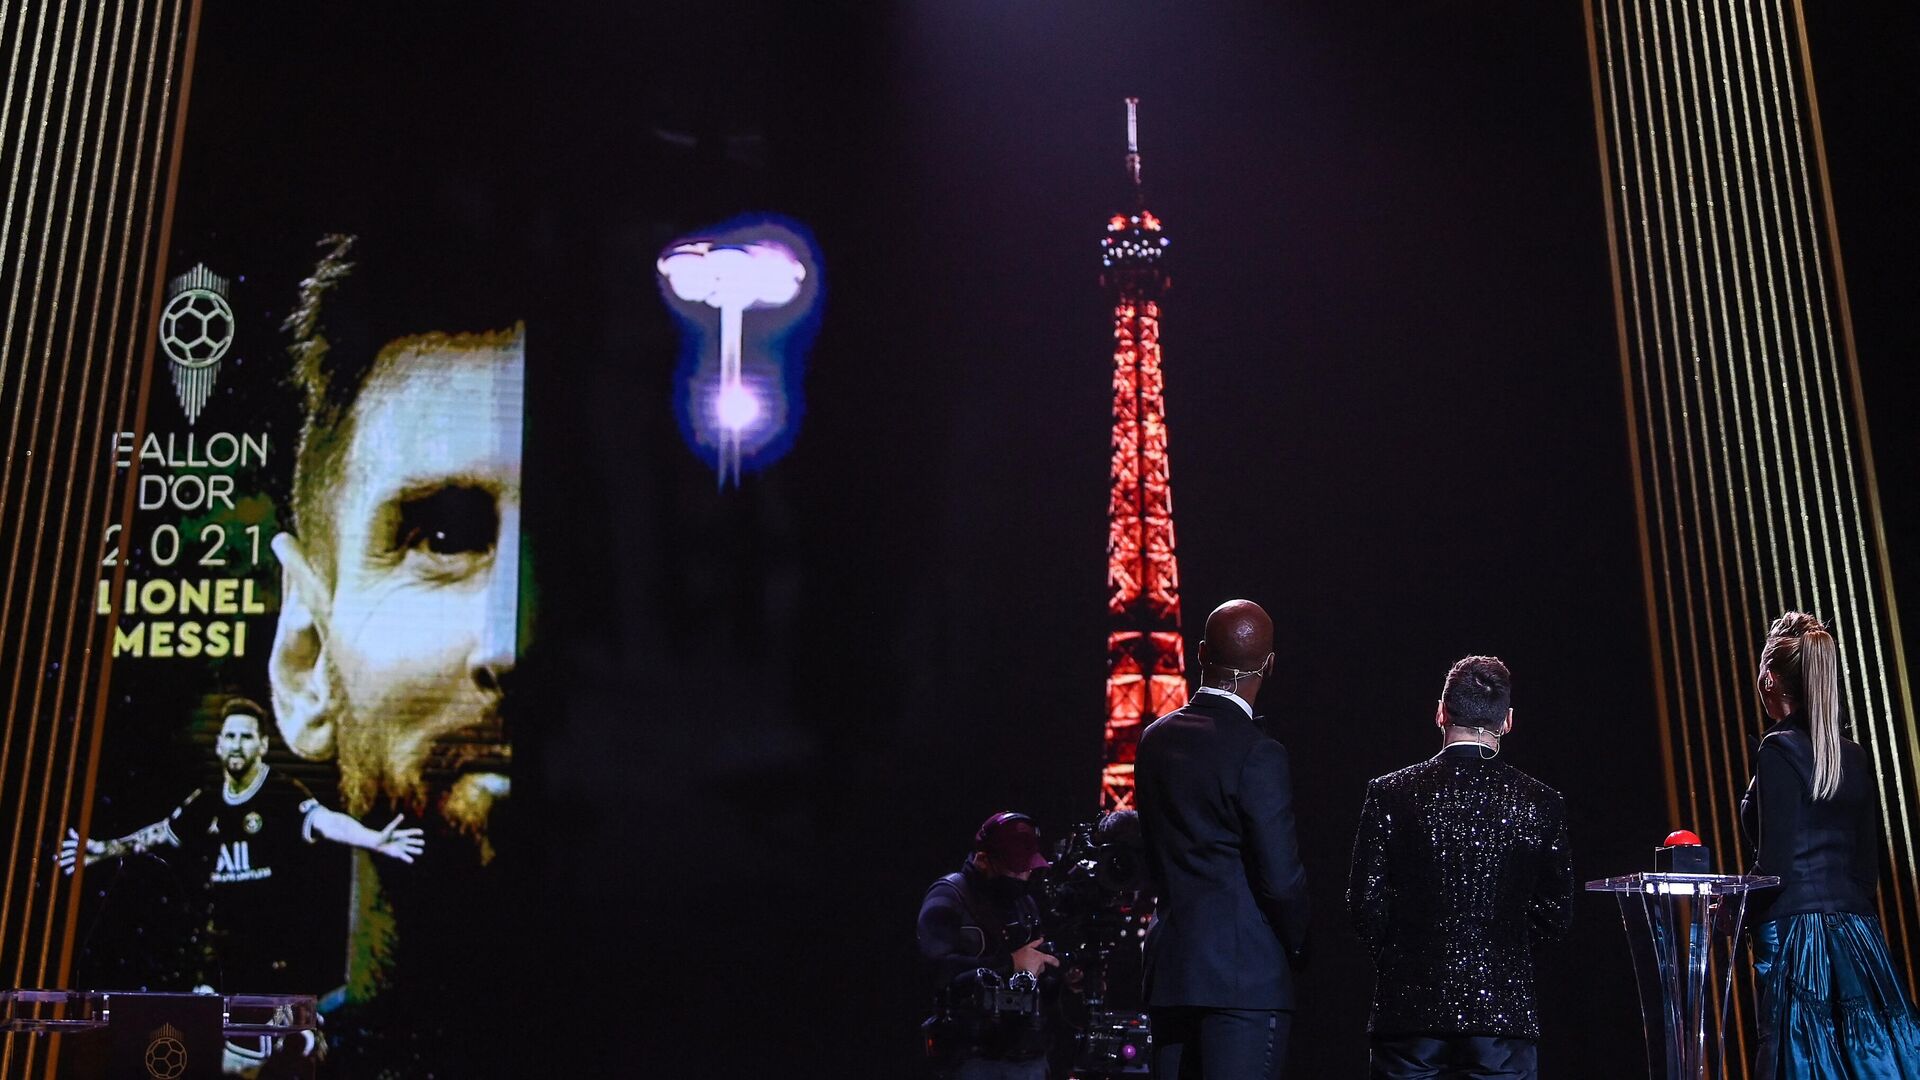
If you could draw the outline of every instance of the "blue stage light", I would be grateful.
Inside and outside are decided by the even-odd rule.
[[[822,295],[821,258],[809,232],[798,221],[770,216],[737,219],[673,242],[661,254],[656,265],[662,297],[681,325],[682,343],[674,396],[679,425],[690,448],[717,471],[720,484],[739,483],[743,472],[756,472],[780,459],[792,445],[803,410],[803,377],[807,351],[818,328]]]

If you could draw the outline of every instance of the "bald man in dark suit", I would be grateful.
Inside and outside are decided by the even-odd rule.
[[[1158,908],[1146,942],[1145,993],[1153,1030],[1153,1074],[1156,1080],[1277,1080],[1282,1074],[1294,1004],[1293,971],[1305,952],[1309,901],[1296,838],[1287,751],[1255,724],[1252,705],[1273,662],[1272,621],[1256,603],[1235,599],[1211,612],[1199,651],[1202,685],[1186,706],[1154,722],[1141,737],[1136,764],[1136,796]]]

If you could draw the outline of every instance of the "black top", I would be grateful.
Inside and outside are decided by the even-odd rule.
[[[1012,952],[1038,937],[1042,913],[1026,882],[1006,877],[989,878],[968,862],[958,872],[941,877],[931,885],[922,903],[917,926],[918,945],[936,993],[936,1017],[945,1016],[952,1024],[946,1029],[957,1043],[949,1048],[963,1057],[1013,1061],[1033,1060],[1048,1052],[1048,1025],[1041,1015],[985,1015],[967,1004],[967,993],[944,999],[958,1009],[948,1013],[938,1004],[958,977],[986,967],[1004,978],[1013,974]],[[1058,982],[1045,978],[1040,1003],[1042,1015],[1052,1016]]]
[[[1748,840],[1757,850],[1752,873],[1781,876],[1781,888],[1753,893],[1750,919],[1755,922],[1808,913],[1840,912],[1873,915],[1879,868],[1878,806],[1871,769],[1864,750],[1852,740],[1840,739],[1841,780],[1837,792],[1827,800],[1812,798],[1813,750],[1811,737],[1802,721],[1790,716],[1765,734],[1756,755],[1756,773],[1742,801],[1741,818]]]
[[[1025,883],[1011,878],[988,879],[968,861],[959,872],[942,877],[929,886],[919,913],[916,937],[935,991],[945,990],[959,975],[984,967],[1006,977],[1013,973],[1012,952],[1032,940],[1030,928],[1041,924],[1037,903],[1027,891]]]
[[[211,890],[220,974],[210,980],[226,993],[326,993],[342,983],[345,965],[345,873],[348,848],[317,841],[310,823],[321,804],[300,781],[267,767],[250,788],[237,796],[227,793],[223,782],[192,792],[168,818],[168,826],[188,855],[204,864]],[[319,892],[323,883],[340,885],[338,893]]]
[[[1522,1038],[1539,1038],[1533,947],[1537,940],[1563,935],[1571,924],[1573,881],[1566,809],[1561,794],[1502,761],[1484,758],[1479,746],[1456,743],[1427,761],[1370,781],[1355,843],[1348,896],[1349,911],[1358,935],[1374,954],[1377,976],[1369,1030],[1377,1034],[1472,1034]]]
[[[1304,952],[1308,922],[1308,896],[1295,833],[1288,754],[1232,700],[1216,694],[1197,694],[1189,704],[1151,724],[1140,740],[1136,764],[1136,795],[1149,874],[1158,898],[1156,917],[1147,937],[1144,967],[1146,1003],[1154,1007],[1185,1006],[1248,1009],[1292,1009],[1295,1000],[1291,967]]]

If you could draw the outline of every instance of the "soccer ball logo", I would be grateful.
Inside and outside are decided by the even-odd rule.
[[[205,288],[190,288],[175,295],[164,308],[160,324],[160,341],[168,356],[175,363],[186,368],[205,368],[217,362],[228,350],[233,342],[235,325],[234,314],[226,299],[218,293]]]
[[[168,283],[167,300],[159,318],[158,339],[170,362],[170,370],[177,397],[191,425],[209,401],[221,359],[229,350],[235,337],[235,315],[228,300],[229,282],[200,263]]]
[[[176,1080],[185,1073],[187,1062],[187,1052],[183,1043],[168,1034],[153,1040],[146,1049],[144,1057],[145,1066],[150,1076],[158,1080]]]

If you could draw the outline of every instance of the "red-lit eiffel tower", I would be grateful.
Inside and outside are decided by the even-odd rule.
[[[1114,392],[1108,551],[1108,648],[1107,713],[1101,803],[1103,811],[1132,808],[1135,752],[1144,724],[1183,705],[1188,698],[1175,549],[1160,337],[1161,299],[1169,284],[1164,261],[1168,242],[1159,219],[1147,210],[1141,184],[1136,98],[1127,98],[1127,168],[1132,197],[1131,211],[1111,217],[1102,241],[1102,283],[1114,300]]]

